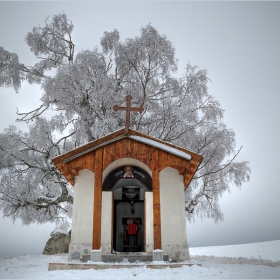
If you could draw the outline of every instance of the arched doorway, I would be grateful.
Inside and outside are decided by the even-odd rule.
[[[124,165],[115,169],[108,174],[103,183],[102,190],[105,191],[112,191],[113,195],[113,250],[119,252],[140,252],[145,251],[144,237],[145,229],[145,213],[144,209],[145,191],[152,191],[152,177],[144,170],[136,166],[128,165]]]

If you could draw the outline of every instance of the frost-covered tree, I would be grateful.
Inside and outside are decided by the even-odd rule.
[[[218,101],[208,93],[208,84],[210,80],[207,71],[187,62],[184,75],[180,78],[175,77],[178,61],[175,57],[175,50],[171,43],[152,26],[148,25],[140,30],[139,36],[121,41],[119,31],[105,32],[100,41],[100,47],[81,51],[75,55],[71,34],[74,26],[63,13],[53,17],[51,22],[47,19],[44,27],[33,28],[26,36],[26,42],[40,62],[31,67],[20,63],[17,55],[0,47],[0,86],[13,87],[18,92],[23,81],[40,84],[42,89],[41,106],[30,112],[20,113],[18,120],[28,122],[33,119],[33,124],[29,126],[29,131],[24,133],[13,127],[6,128],[0,135],[0,151],[1,155],[0,170],[0,206],[4,214],[14,219],[19,218],[26,224],[64,219],[67,215],[71,218],[72,190],[66,180],[53,165],[51,159],[78,146],[99,138],[124,126],[124,119],[120,112],[113,112],[113,105],[123,103],[127,94],[133,95],[134,106],[144,106],[144,112],[131,115],[131,128],[157,138],[170,142],[203,155],[203,161],[186,192],[186,212],[188,219],[193,220],[195,216],[210,217],[218,222],[223,220],[223,215],[219,207],[219,199],[225,191],[229,191],[232,185],[239,187],[249,179],[250,168],[248,162],[237,162],[236,157],[240,149],[236,153],[235,133],[223,123],[223,111]],[[50,119],[44,118],[44,112],[51,109],[58,113]]]

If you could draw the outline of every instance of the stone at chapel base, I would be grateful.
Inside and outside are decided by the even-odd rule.
[[[69,251],[69,244],[71,239],[71,235],[59,232],[58,232],[51,234],[51,237],[47,242],[43,251],[43,254],[48,255],[56,254],[61,253],[68,253]]]

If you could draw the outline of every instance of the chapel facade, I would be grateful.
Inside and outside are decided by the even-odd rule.
[[[144,252],[150,255],[157,250],[161,250],[173,260],[177,261],[189,259],[189,254],[186,230],[185,205],[185,192],[202,160],[202,156],[182,148],[138,132],[131,129],[122,129],[57,157],[52,161],[74,187],[74,191],[71,242],[69,248],[69,260],[82,259],[84,255],[91,255],[93,261],[95,252],[100,252],[100,257],[118,252],[126,253],[133,252]]]

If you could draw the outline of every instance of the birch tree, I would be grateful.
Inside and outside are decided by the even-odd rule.
[[[186,192],[186,214],[189,220],[194,220],[196,216],[212,218],[217,222],[223,221],[223,215],[219,206],[219,198],[234,185],[239,187],[249,179],[250,169],[248,161],[237,161],[237,156],[241,148],[236,148],[235,132],[226,126],[223,119],[224,112],[217,99],[208,92],[209,79],[207,70],[186,62],[185,73],[180,79],[175,76],[179,64],[175,56],[175,49],[169,40],[150,24],[141,28],[139,36],[121,41],[118,30],[106,32],[100,40],[100,45],[87,50],[81,50],[76,54],[72,34],[74,26],[64,13],[46,19],[45,27],[35,27],[27,35],[25,39],[31,51],[40,61],[33,66],[27,66],[21,63],[17,55],[0,47],[0,86],[12,87],[19,93],[22,81],[41,85],[41,105],[30,112],[18,112],[18,121],[28,122],[33,121],[27,132],[23,132],[12,126],[4,130],[0,135],[0,151],[1,155],[0,172],[0,207],[5,216],[22,219],[24,225],[34,222],[43,223],[47,221],[62,221],[67,217],[71,217],[72,189],[52,163],[51,159],[74,148],[124,127],[124,118],[112,109],[115,104],[124,104],[125,96],[129,94],[133,96],[133,106],[144,106],[144,112],[131,115],[131,128],[154,137],[186,148],[203,156],[203,161]],[[57,113],[51,118],[47,118],[44,113],[50,109]]]

